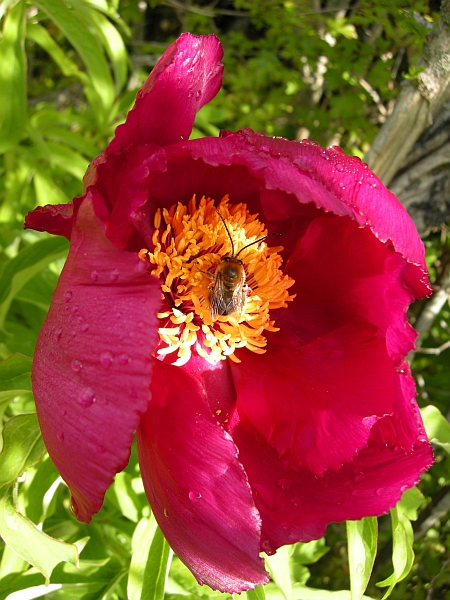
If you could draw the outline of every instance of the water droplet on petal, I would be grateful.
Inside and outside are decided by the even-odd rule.
[[[202,494],[200,492],[190,491],[189,494],[189,499],[192,501],[197,501],[201,499],[202,498]]]
[[[111,352],[107,351],[103,352],[100,356],[100,363],[104,368],[108,368],[111,364],[113,361],[113,356]]]
[[[284,478],[277,480],[277,486],[281,488],[282,490],[286,491],[291,489],[293,485],[293,481],[289,479]]]
[[[55,336],[58,342],[59,341],[60,341],[62,334],[62,328],[58,328],[55,332]]]
[[[345,182],[341,182],[343,181],[339,182],[339,187],[343,190],[347,189],[346,188]]]
[[[84,408],[86,408],[90,406],[94,403],[95,399],[95,393],[93,389],[89,387],[83,390],[78,398],[78,403]]]
[[[343,172],[345,168],[343,164],[341,163],[337,163],[335,166],[336,171],[341,172]]]
[[[118,360],[119,364],[124,365],[128,364],[130,359],[129,358],[127,354],[123,353],[118,356]]]
[[[69,302],[71,300],[72,296],[72,292],[70,291],[69,291],[64,294],[64,298],[65,302]]]
[[[82,364],[79,360],[75,359],[74,359],[71,364],[71,368],[74,373],[78,373],[81,369],[82,368]]]
[[[119,276],[119,270],[116,268],[110,272],[110,280],[111,282],[115,282],[118,280]]]
[[[166,517],[170,516],[169,515],[167,508],[164,508],[164,516]]]
[[[364,568],[362,563],[358,563],[357,567],[356,568],[356,573],[360,575],[362,575],[364,572]]]
[[[96,282],[98,280],[99,276],[98,272],[96,270],[92,270],[90,276],[92,281]]]
[[[297,497],[294,497],[289,500],[289,501],[292,506],[297,507],[302,505],[303,503],[302,499]]]
[[[265,552],[268,555],[272,555],[274,554],[274,550],[272,548],[271,544],[269,540],[264,540],[261,544],[261,550]]]

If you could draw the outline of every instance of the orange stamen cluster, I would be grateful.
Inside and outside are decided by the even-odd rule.
[[[140,258],[149,263],[150,273],[162,280],[163,307],[158,316],[162,323],[158,331],[160,339],[154,354],[162,357],[176,352],[174,364],[180,366],[188,362],[192,355],[198,354],[213,364],[228,357],[236,362],[240,362],[234,353],[237,348],[245,348],[257,353],[265,353],[266,338],[262,335],[264,331],[278,331],[270,317],[270,310],[287,306],[286,302],[293,299],[286,290],[295,282],[281,271],[282,258],[278,253],[283,247],[269,247],[262,241],[243,250],[239,255],[245,269],[246,299],[242,311],[213,318],[209,300],[216,276],[217,268],[225,256],[231,256],[231,241],[217,210],[222,216],[232,237],[236,254],[242,248],[267,234],[263,224],[253,215],[249,214],[245,204],[230,205],[226,195],[215,208],[214,201],[203,197],[197,205],[195,195],[186,206],[178,202],[169,209],[157,210],[154,219],[153,250],[142,249],[139,254]]]

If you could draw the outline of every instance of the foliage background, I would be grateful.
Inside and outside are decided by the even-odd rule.
[[[387,0],[140,0],[3,0],[0,4],[2,31],[0,50],[0,358],[0,409],[5,445],[0,460],[0,532],[5,543],[0,545],[0,600],[21,589],[20,600],[34,597],[104,599],[161,598],[164,593],[164,574],[170,563],[170,552],[155,527],[143,490],[134,450],[128,466],[108,492],[104,507],[90,525],[77,522],[70,510],[68,492],[43,449],[36,423],[29,374],[35,342],[68,248],[66,241],[22,229],[23,216],[37,205],[65,203],[81,193],[81,180],[89,161],[102,151],[133,102],[136,92],[167,45],[183,31],[218,34],[225,48],[224,86],[216,98],[198,114],[193,136],[216,135],[220,130],[247,127],[296,140],[309,137],[324,145],[340,144],[346,152],[362,157],[393,108],[404,78],[414,81],[426,36],[439,19],[439,2],[432,0]],[[390,596],[399,600],[450,599],[450,528],[447,521],[450,504],[450,426],[434,407],[450,416],[449,306],[444,302],[413,362],[427,429],[434,441],[437,462],[422,479],[419,491],[412,491],[393,515],[379,518],[378,555],[369,581],[377,540],[374,519],[356,525],[330,525],[326,538],[280,551],[269,563],[273,581],[264,591],[268,598],[335,600],[349,598],[349,576],[352,580],[352,600],[361,598],[368,581],[367,598],[381,598],[386,591],[375,585],[395,573],[385,587],[398,581]],[[450,262],[447,222],[424,232],[430,271],[435,286],[444,285]],[[174,558],[164,594],[172,600],[184,595],[194,599],[221,595],[198,586],[186,568]],[[45,537],[42,532],[81,549],[80,569],[75,569],[75,549]],[[427,303],[412,307],[411,319],[419,318]],[[263,600],[263,591],[248,593],[250,600]],[[48,576],[52,584],[48,588],[40,587]]]

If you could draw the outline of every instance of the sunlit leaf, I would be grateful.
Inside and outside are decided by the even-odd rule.
[[[12,398],[20,394],[31,390],[31,381],[30,377],[31,367],[31,358],[16,354],[0,362],[0,407],[10,402]]]
[[[50,263],[58,258],[62,257],[67,253],[68,243],[66,239],[61,237],[54,237],[45,239],[25,248],[13,259],[6,263],[0,274],[0,328],[4,328],[4,322],[10,306],[11,302],[23,285]]]
[[[24,48],[24,24],[25,2],[20,2],[11,6],[4,20],[2,36],[0,42],[0,89],[2,93],[0,105],[0,154],[15,146],[21,137],[26,123],[26,58]]]
[[[172,552],[160,529],[157,528],[152,540],[144,573],[142,591],[140,600],[162,600],[164,596],[165,586],[172,556]]]
[[[450,424],[446,418],[441,413],[437,407],[429,405],[421,411],[421,412],[425,428],[430,441],[442,447],[446,452],[450,454]]]
[[[48,15],[55,24],[67,38],[77,51],[85,64],[93,87],[105,111],[109,111],[114,98],[114,94],[112,80],[102,48],[97,39],[86,26],[75,11],[69,9],[67,5],[61,0],[36,0],[35,4]]]
[[[291,600],[292,596],[292,586],[289,562],[290,556],[290,548],[287,546],[283,546],[277,550],[277,552],[273,555],[265,557],[266,565],[274,581],[281,590],[286,600]]]
[[[29,467],[35,465],[41,458],[45,449],[40,432],[36,414],[29,414],[13,417],[7,422],[3,429],[3,446],[0,455],[0,498],[4,495],[8,487],[12,486],[17,478]]]
[[[130,566],[129,570],[127,592],[128,600],[140,600],[142,592],[144,580],[144,575],[149,555],[150,547],[157,528],[156,520],[152,517],[151,519],[143,518],[137,525],[134,532],[132,540],[132,553]]]
[[[351,589],[351,600],[361,600],[366,589],[370,578],[376,554],[377,546],[377,519],[374,517],[369,517],[356,521],[347,521],[348,554]]]

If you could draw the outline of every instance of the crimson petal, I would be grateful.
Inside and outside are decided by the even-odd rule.
[[[185,33],[169,46],[152,71],[143,87],[138,93],[134,107],[129,113],[125,123],[117,128],[115,135],[106,152],[108,154],[126,150],[130,147],[142,144],[168,145],[189,137],[197,111],[216,95],[221,86],[223,66],[220,61],[223,55],[221,44],[215,35],[197,36]]]
[[[133,433],[148,401],[151,366],[149,356],[156,340],[157,321],[155,316],[160,304],[160,288],[158,282],[140,269],[141,262],[136,255],[120,251],[107,240],[102,223],[96,218],[89,193],[80,208],[72,236],[70,253],[58,283],[49,312],[38,339],[32,375],[38,415],[45,443],[53,461],[72,492],[74,509],[79,519],[87,522],[101,506],[104,494],[115,474],[127,465]]]
[[[224,592],[239,592],[267,582],[268,578],[263,561],[259,556],[260,521],[245,474],[238,460],[236,448],[231,438],[218,423],[211,411],[204,389],[197,380],[182,369],[157,361],[153,369],[151,390],[152,398],[148,410],[141,420],[137,436],[139,459],[142,475],[150,505],[165,536],[176,553],[195,575],[199,582]]]
[[[320,478],[305,469],[294,470],[281,463],[276,452],[266,444],[258,442],[257,438],[247,434],[241,426],[237,426],[231,434],[239,449],[239,456],[254,491],[255,501],[262,518],[262,549],[270,554],[280,546],[301,541],[306,542],[324,535],[327,523],[361,519],[366,516],[377,516],[386,512],[398,502],[403,491],[417,483],[420,474],[432,464],[433,458],[431,448],[425,437],[420,435],[420,425],[416,423],[416,444],[411,452],[399,447],[381,443],[381,427],[375,423],[368,447],[362,450],[355,460],[346,464],[338,471],[328,471]]]
[[[248,430],[255,428],[278,452],[283,461],[295,468],[303,466],[320,477],[327,469],[340,469],[345,461],[352,460],[358,451],[366,445],[373,425],[379,418],[392,413],[396,395],[395,381],[399,377],[387,354],[384,339],[377,337],[377,328],[362,322],[346,325],[305,345],[300,345],[298,338],[283,331],[268,336],[268,349],[264,357],[249,352],[237,354],[243,361],[232,366],[237,393],[237,408],[244,428]]]

